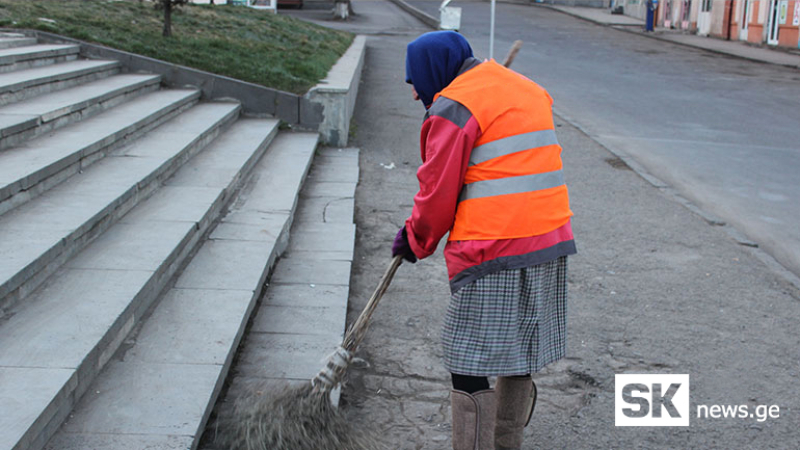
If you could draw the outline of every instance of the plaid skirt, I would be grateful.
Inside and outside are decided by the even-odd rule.
[[[565,357],[566,338],[567,256],[562,256],[555,260],[527,268],[505,270],[489,274],[463,287],[453,294],[445,318],[442,334],[445,367],[452,373],[473,376],[512,376],[538,372],[546,365]]]

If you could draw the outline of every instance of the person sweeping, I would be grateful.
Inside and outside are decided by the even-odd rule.
[[[570,224],[571,213],[554,126],[551,96],[538,84],[492,60],[478,61],[466,39],[454,31],[439,31],[424,34],[407,45],[406,81],[412,85],[412,95],[427,108],[420,135],[422,163],[417,172],[420,187],[410,216],[395,237],[391,253],[412,262],[432,255],[441,239],[449,232],[444,252],[452,292],[442,331],[445,367],[451,374],[452,443],[454,449],[521,449],[524,430],[532,414],[538,393],[530,375],[565,356],[567,256],[577,253]],[[498,377],[494,389],[490,389],[489,376]]]

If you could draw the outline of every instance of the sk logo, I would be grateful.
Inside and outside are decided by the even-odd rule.
[[[678,375],[672,374],[616,374],[615,379],[615,426],[689,426],[689,374]]]

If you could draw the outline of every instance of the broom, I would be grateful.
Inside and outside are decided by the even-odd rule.
[[[233,419],[222,420],[218,425],[217,442],[226,448],[240,450],[295,450],[304,449],[327,450],[372,450],[381,446],[372,436],[353,428],[338,408],[333,407],[330,397],[332,390],[339,386],[356,350],[366,334],[371,316],[402,261],[402,255],[393,258],[374,293],[357,319],[348,329],[340,346],[329,358],[325,366],[310,382],[293,388],[283,389],[266,396],[258,397],[249,397],[235,406]]]

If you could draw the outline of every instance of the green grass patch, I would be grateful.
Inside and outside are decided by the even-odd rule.
[[[302,94],[324,77],[332,66],[351,44],[353,37],[351,33],[332,30],[285,16],[240,6],[185,5],[174,10],[172,16],[172,38],[162,38],[163,12],[154,8],[154,3],[134,0],[0,0],[0,27],[36,29],[74,38],[286,91]]]

